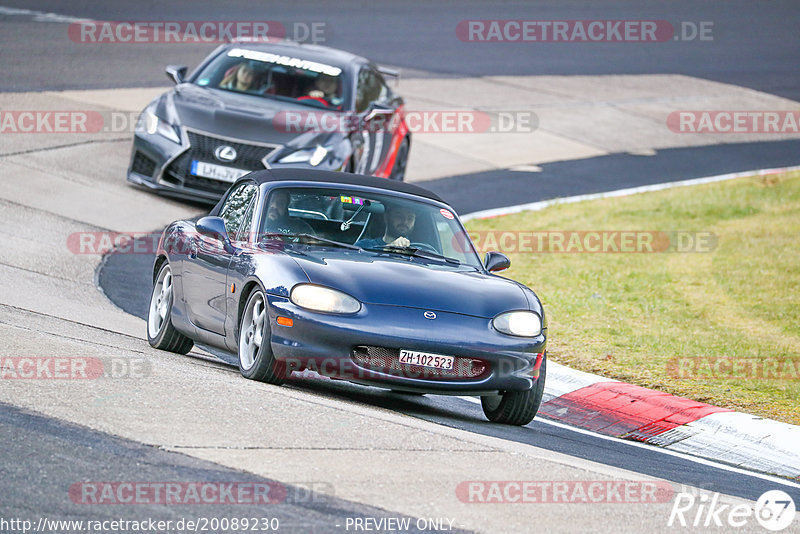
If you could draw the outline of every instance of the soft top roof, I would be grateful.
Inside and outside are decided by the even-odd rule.
[[[420,196],[440,202],[444,202],[438,195],[424,188],[403,182],[395,181],[388,179],[344,172],[286,168],[279,169],[268,169],[252,172],[239,179],[243,181],[251,180],[259,184],[270,182],[290,181],[332,183],[370,187]]]

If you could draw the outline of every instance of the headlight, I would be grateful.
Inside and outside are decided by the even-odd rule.
[[[152,112],[146,109],[142,114],[137,124],[137,129],[140,131],[144,131],[151,135],[158,134],[165,138],[174,142],[180,144],[180,138],[175,128],[160,118]]]
[[[301,307],[320,312],[350,314],[358,312],[361,307],[361,303],[356,299],[342,292],[332,289],[320,286],[309,284],[301,284],[294,287],[291,293],[290,298],[293,303]]]
[[[309,148],[297,150],[281,158],[278,162],[281,163],[308,163],[312,166],[316,166],[320,164],[328,153],[328,149],[318,145],[316,148]]]
[[[528,311],[513,311],[502,313],[493,319],[494,328],[503,333],[510,335],[522,337],[535,337],[541,334],[542,328],[541,318],[536,313]]]

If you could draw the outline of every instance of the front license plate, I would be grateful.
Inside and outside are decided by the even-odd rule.
[[[210,163],[193,160],[191,166],[191,172],[193,175],[231,183],[235,182],[238,178],[246,174],[251,171],[218,165]]]
[[[399,363],[428,367],[445,370],[449,370],[453,369],[454,357],[450,356],[400,349]]]

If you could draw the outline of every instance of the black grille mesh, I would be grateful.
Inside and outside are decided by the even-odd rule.
[[[231,183],[194,176],[190,173],[192,160],[203,161],[248,170],[258,170],[266,168],[261,160],[274,151],[276,147],[266,147],[237,142],[187,131],[191,147],[170,163],[165,172],[167,181],[181,183],[188,188],[221,194],[227,190]],[[223,145],[233,147],[238,154],[234,161],[224,163],[217,160],[214,153],[218,147]]]
[[[233,147],[237,153],[236,160],[222,164],[249,170],[264,169],[262,159],[273,151],[275,147],[266,147],[241,143],[219,138],[204,135],[190,131],[187,131],[188,136],[191,147],[190,151],[193,155],[195,159],[211,162],[222,163],[217,161],[214,154],[217,147],[225,145]]]
[[[403,364],[399,362],[399,349],[393,349],[375,346],[356,346],[352,352],[352,357],[355,362],[365,367],[386,373],[411,378],[434,379],[440,378],[467,379],[478,378],[488,373],[489,367],[487,363],[482,360],[462,357],[455,357],[452,370],[445,370],[415,365]]]
[[[139,174],[147,176],[152,176],[155,170],[156,164],[153,160],[145,155],[141,151],[136,151],[133,161],[132,167],[132,171]]]

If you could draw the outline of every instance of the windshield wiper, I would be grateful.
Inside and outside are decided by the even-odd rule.
[[[277,237],[294,239],[298,242],[302,241],[306,243],[311,242],[352,250],[362,250],[361,247],[345,243],[316,236],[312,234],[304,233],[296,234],[276,232],[260,234],[262,238],[270,238]]]
[[[457,265],[461,264],[460,260],[435,253],[420,248],[408,247],[402,247],[390,245],[385,246],[366,248],[363,250],[386,252],[390,252],[405,255],[428,259],[444,261],[451,264]]]

